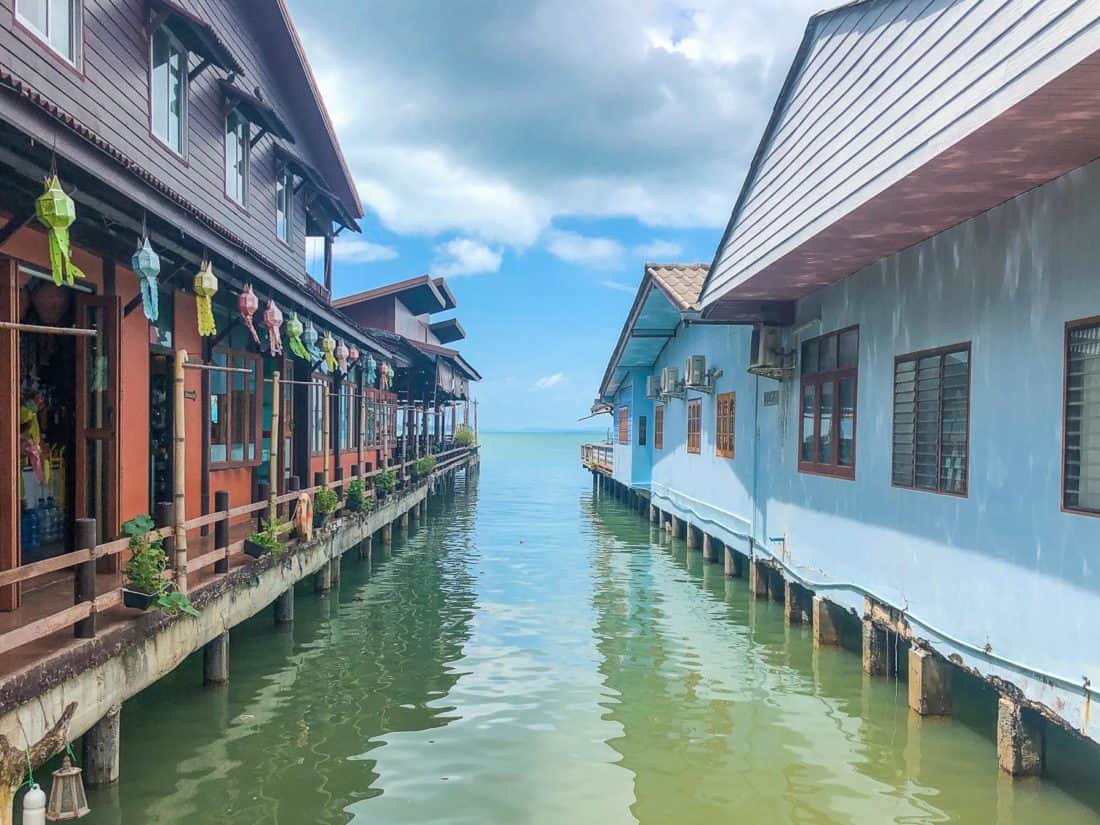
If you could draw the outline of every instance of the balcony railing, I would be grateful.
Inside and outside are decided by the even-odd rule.
[[[599,471],[608,474],[612,474],[614,465],[613,456],[613,447],[605,444],[584,444],[581,448],[582,463],[586,468]]]

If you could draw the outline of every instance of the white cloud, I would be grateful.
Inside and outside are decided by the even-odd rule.
[[[657,239],[646,244],[638,245],[633,251],[635,256],[647,262],[675,262],[683,252],[682,245],[670,241]]]
[[[547,233],[545,243],[547,250],[556,257],[566,262],[596,268],[615,268],[623,262],[626,250],[618,241],[610,238],[586,236],[574,232],[554,229]]]
[[[456,238],[435,247],[436,258],[432,265],[433,274],[446,277],[486,273],[494,273],[499,271],[502,259],[502,253],[479,241],[466,238]]]
[[[522,248],[533,243],[562,217],[625,217],[654,227],[722,227],[807,21],[821,0],[693,0],[688,9],[670,0],[528,0],[489,4],[471,15],[464,4],[414,0],[290,0],[363,200],[389,229],[404,234],[458,234]]]
[[[337,260],[350,263],[367,263],[397,259],[398,254],[395,249],[360,238],[346,238],[342,236],[336,240],[333,249],[333,257]]]
[[[549,389],[558,385],[564,381],[565,377],[564,373],[557,372],[550,375],[544,376],[536,380],[534,384],[534,389],[541,390]]]
[[[600,282],[601,286],[611,289],[631,294],[636,293],[638,288],[625,283],[608,279]]]

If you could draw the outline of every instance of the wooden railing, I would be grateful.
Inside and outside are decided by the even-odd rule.
[[[612,445],[596,444],[584,444],[581,448],[582,463],[588,468],[602,471],[609,474],[613,472],[613,449]]]
[[[0,655],[71,626],[77,638],[93,638],[96,634],[96,615],[122,604],[122,589],[119,585],[104,593],[97,593],[96,565],[99,559],[116,556],[127,550],[131,539],[126,537],[95,544],[96,528],[95,519],[81,519],[76,521],[75,540],[77,550],[59,556],[0,571],[0,587],[23,583],[49,573],[72,569],[75,573],[74,604],[0,635]],[[358,479],[369,480],[390,470],[396,470],[402,488],[395,492],[401,494],[415,488],[408,487],[408,470],[417,462],[413,459],[397,465],[300,489],[292,477],[287,493],[271,496],[264,485],[259,485],[257,502],[229,508],[229,494],[224,491],[215,492],[215,511],[184,521],[182,526],[187,533],[214,526],[213,550],[186,560],[186,571],[194,573],[213,566],[215,574],[227,574],[230,570],[230,558],[243,550],[244,539],[229,542],[229,529],[231,522],[244,516],[256,516],[273,508],[286,508],[288,514],[303,492],[312,497],[323,487],[338,489]],[[175,533],[172,503],[163,503],[157,506],[156,518],[157,528],[144,536],[148,541],[163,540],[169,560],[173,557],[171,544]],[[465,458],[476,450],[476,446],[455,448],[436,454],[437,464],[431,475],[447,471],[461,464]],[[165,577],[179,579],[178,570],[168,569]]]

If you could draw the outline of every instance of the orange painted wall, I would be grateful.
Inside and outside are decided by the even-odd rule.
[[[203,405],[201,399],[201,371],[188,369],[185,374],[185,391],[189,397],[184,401],[185,415],[186,482],[185,489],[186,518],[193,518],[201,514],[202,429],[204,422]],[[176,292],[174,303],[174,343],[176,348],[186,350],[192,358],[200,358],[202,350],[201,338],[198,334],[196,308],[194,297],[188,293]]]
[[[121,484],[119,512],[121,522],[150,511],[149,470],[149,425],[150,385],[149,324],[140,306],[121,322],[122,338],[120,350],[121,366],[119,425],[119,436]],[[116,265],[116,289],[123,306],[140,292],[137,276],[130,270]]]
[[[46,232],[32,223],[15,234],[4,246],[4,255],[33,264],[43,269],[50,269]],[[78,247],[74,246],[72,257],[77,266],[85,273],[87,282],[96,285],[98,291],[102,291],[103,275],[102,259]]]

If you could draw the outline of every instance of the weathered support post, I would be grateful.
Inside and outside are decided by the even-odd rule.
[[[649,518],[650,522],[655,524],[659,522],[660,517],[660,513],[659,509],[651,501],[649,505]]]
[[[815,595],[812,600],[812,611],[813,639],[815,646],[835,646],[840,644],[840,636],[836,612],[837,608],[830,602],[822,596]]]
[[[420,510],[421,502],[416,502],[409,512],[409,514],[414,525],[419,525],[421,514]]]
[[[277,521],[277,510],[276,499],[279,494],[279,479],[282,475],[279,471],[279,458],[283,435],[281,427],[281,394],[280,371],[276,370],[272,375],[272,412],[270,444],[269,449],[269,468],[268,475],[270,483],[268,515],[269,522],[273,524]]]
[[[96,543],[96,519],[78,519],[75,524],[75,543],[77,549],[89,551],[91,557],[77,566],[74,581],[74,604],[88,602],[92,603],[90,616],[76,623],[74,627],[75,638],[93,638],[96,634],[96,615],[94,603],[97,595],[96,564],[94,550]]]
[[[778,568],[769,566],[767,573],[767,590],[769,599],[774,602],[780,603],[784,603],[785,594],[784,587],[785,578],[782,573]]]
[[[399,519],[399,527],[402,531],[407,533],[409,524],[409,511],[404,511],[406,512],[402,513]]]
[[[704,562],[709,563],[714,563],[718,560],[715,548],[716,541],[708,534],[704,532],[702,536],[702,553]]]
[[[185,367],[188,357],[186,350],[176,350],[174,362],[174,415],[173,419],[174,439],[173,473],[174,477],[173,502],[174,526],[174,548],[175,554],[174,569],[175,587],[181,593],[187,593],[187,544],[186,531],[184,526],[186,518],[185,497],[186,440],[185,397]]]
[[[685,522],[686,537],[686,545],[689,550],[698,548],[698,529],[689,522]]]
[[[229,650],[228,652],[229,635],[228,631],[224,631],[204,646],[203,653],[204,684],[211,685],[219,685],[226,684],[229,679],[228,662]]]
[[[952,673],[950,663],[929,650],[913,646],[908,652],[908,702],[911,709],[923,716],[939,716],[950,715],[952,710]]]
[[[291,624],[294,620],[295,597],[293,584],[277,598],[274,603],[274,620],[277,625],[282,624]]]
[[[339,554],[330,559],[330,577],[333,587],[338,589],[342,573],[342,558]]]
[[[724,573],[727,577],[734,578],[739,578],[744,576],[743,569],[742,556],[734,551],[727,543],[724,547]]]
[[[373,535],[366,537],[360,544],[357,551],[359,559],[370,562],[372,558],[372,553]]]
[[[113,784],[118,781],[120,773],[120,722],[121,706],[116,704],[109,709],[104,717],[91,727],[84,735],[82,741],[82,766],[84,783],[90,787],[100,787]]]
[[[681,537],[684,522],[674,515],[675,516],[671,516],[671,533],[673,537]]]
[[[869,616],[865,616],[862,621],[862,662],[864,672],[872,676],[890,676],[889,631],[875,623]]]
[[[229,521],[227,516],[214,523],[214,549],[225,552],[229,544]],[[220,513],[226,513],[230,508],[230,499],[229,492],[225,490],[219,490],[215,492],[214,503],[215,510]],[[229,561],[227,552],[224,557],[217,560],[214,565],[214,573],[219,574],[229,573]]]
[[[384,545],[391,545],[393,540],[393,523],[391,522],[386,524],[382,528],[382,541]]]
[[[812,618],[812,594],[799,584],[787,578],[783,583],[784,615],[785,621],[789,624],[801,624],[810,622]]]
[[[330,562],[325,562],[314,575],[314,580],[315,592],[322,594],[329,592],[332,588],[332,567]]]
[[[754,557],[750,560],[749,577],[749,589],[754,598],[763,600],[768,598],[768,567],[760,557]]]
[[[997,751],[1000,768],[1013,777],[1041,775],[1044,765],[1044,734],[1042,717],[1034,710],[1007,696],[1000,696],[998,703],[997,736]]]

